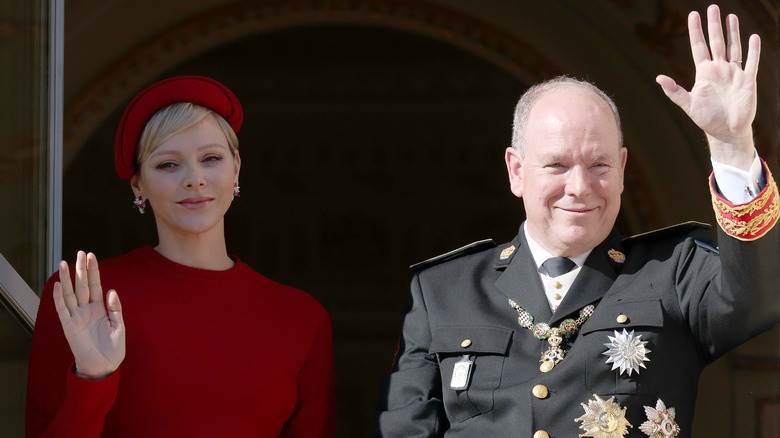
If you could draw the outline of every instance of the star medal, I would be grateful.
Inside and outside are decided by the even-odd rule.
[[[546,340],[549,345],[542,355],[540,361],[540,371],[545,372],[551,371],[565,356],[565,352],[561,345],[564,338],[568,338],[576,333],[581,325],[591,316],[595,308],[595,305],[588,305],[581,309],[577,319],[566,319],[561,322],[558,327],[551,327],[546,323],[542,322],[534,323],[534,318],[532,314],[518,305],[518,304],[509,298],[508,303],[517,312],[518,316],[517,321],[520,326],[529,330],[533,336],[540,340]]]
[[[646,354],[650,352],[646,347],[647,341],[641,341],[641,335],[635,335],[634,331],[628,332],[625,328],[622,333],[614,330],[614,337],[608,336],[610,342],[603,344],[609,348],[602,354],[608,356],[607,364],[612,363],[612,370],[618,369],[621,376],[625,371],[630,376],[635,371],[638,375],[641,368],[646,368],[644,362],[649,361]]]
[[[629,433],[627,429],[632,427],[625,417],[626,408],[621,406],[614,401],[614,396],[606,400],[601,399],[598,395],[594,394],[594,399],[589,400],[587,405],[584,403],[580,403],[586,413],[574,421],[581,423],[579,427],[583,432],[578,437],[605,438],[619,438]]]
[[[675,410],[673,407],[667,408],[662,400],[658,399],[655,408],[644,406],[645,412],[648,419],[638,428],[650,438],[668,438],[677,437],[681,430],[679,426],[675,421]]]

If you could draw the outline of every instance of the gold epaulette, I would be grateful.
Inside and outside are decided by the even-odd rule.
[[[766,176],[766,184],[761,193],[749,202],[741,204],[734,204],[719,194],[716,188],[713,174],[710,175],[710,187],[712,203],[717,222],[722,230],[727,234],[739,240],[746,241],[756,240],[767,234],[777,223],[780,216],[780,196],[777,185],[766,163],[762,161],[763,168]]]

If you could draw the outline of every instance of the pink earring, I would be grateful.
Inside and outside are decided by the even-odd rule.
[[[236,197],[240,197],[240,188],[237,181],[236,183],[235,181],[233,191],[233,196]]]
[[[141,195],[137,195],[134,200],[133,203],[134,208],[138,210],[140,214],[144,214],[146,205],[146,201]]]

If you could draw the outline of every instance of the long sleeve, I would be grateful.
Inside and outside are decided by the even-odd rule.
[[[282,438],[332,438],[335,434],[335,380],[333,362],[332,329],[330,319],[324,311],[319,314],[319,321],[316,327],[316,331],[310,338],[311,344],[308,355],[298,376],[298,401],[295,411],[287,423],[281,435]]]
[[[73,357],[64,335],[54,306],[52,293],[54,282],[59,279],[56,273],[48,281],[43,292],[38,312],[30,356],[27,395],[26,424],[26,434],[27,438],[50,437],[65,438],[69,437],[88,438],[99,437],[102,432],[105,417],[109,411],[116,396],[120,374],[119,370],[102,380],[93,381],[79,378],[73,372]]]
[[[399,348],[399,355],[394,366],[392,374],[388,377],[386,392],[380,401],[379,428],[380,436],[386,438],[411,438],[438,437],[444,432],[446,421],[442,399],[438,362],[429,355],[431,334],[426,307],[424,301],[418,273],[413,278],[411,286],[412,307],[405,316]]]
[[[717,191],[713,180],[711,187],[716,216],[720,228],[718,232],[719,251],[692,239],[679,255],[676,283],[681,309],[707,360],[713,360],[731,349],[780,322],[780,269],[780,229],[776,226],[780,212],[780,196],[777,191],[777,187],[768,168],[764,167],[766,182],[763,189],[750,202],[736,205],[725,201]]]

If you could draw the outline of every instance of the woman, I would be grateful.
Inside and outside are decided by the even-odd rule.
[[[78,251],[74,275],[65,261],[47,283],[41,302],[31,351],[27,406],[27,437],[80,437],[331,437],[333,433],[333,382],[331,330],[328,315],[319,304],[305,293],[269,280],[227,253],[224,234],[224,215],[239,192],[238,179],[241,163],[236,136],[244,116],[237,97],[219,82],[200,76],[168,78],[147,88],[130,102],[119,124],[115,144],[115,163],[119,176],[130,181],[139,213],[151,205],[160,243],[154,248],[146,246],[99,264],[94,254]]]

